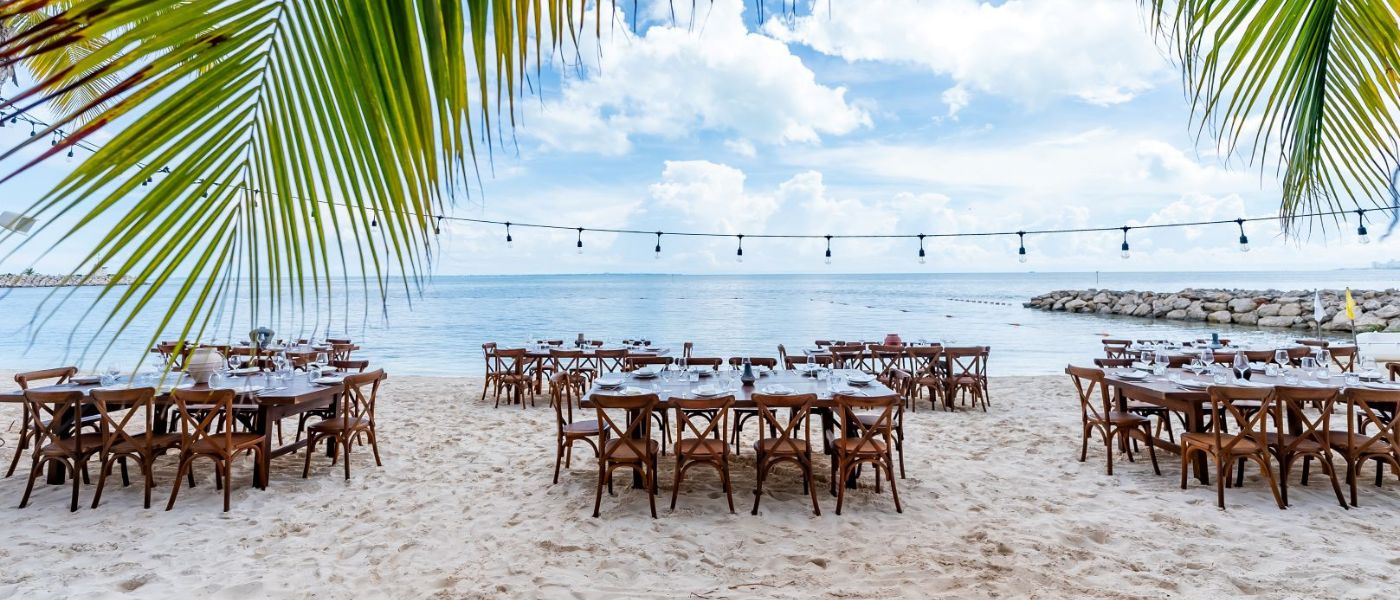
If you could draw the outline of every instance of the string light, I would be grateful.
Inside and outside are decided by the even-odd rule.
[[[825,253],[825,264],[830,265],[832,261],[831,240],[833,236],[831,235],[826,235],[825,237],[827,246]]]
[[[663,233],[657,230],[656,235],[657,238],[655,247],[654,258],[658,261],[661,257],[661,238]]]
[[[1249,241],[1244,229],[1245,219],[1239,218],[1235,220],[1239,227],[1240,235],[1239,239],[1240,251],[1246,253],[1250,251]]]
[[[434,225],[434,235],[440,235],[440,226],[444,216],[439,215],[435,224]]]
[[[1366,245],[1371,242],[1370,241],[1367,229],[1365,225],[1365,209],[1357,209],[1358,219],[1359,224],[1357,231],[1359,244]]]
[[[1125,226],[1122,227],[1123,235],[1123,241],[1121,247],[1121,257],[1126,260],[1130,258],[1130,248],[1128,240],[1128,232],[1131,227]]]
[[[578,236],[576,247],[577,248],[576,253],[582,256],[583,252],[583,243],[581,237],[582,233],[585,229],[580,227],[581,228],[577,228]]]
[[[505,223],[506,233],[506,241],[508,248],[513,248],[513,240],[510,229],[511,225],[510,221]]]
[[[378,226],[377,217],[377,212],[372,212],[372,220],[370,226],[372,227],[376,227]]]
[[[738,246],[736,254],[736,262],[741,263],[744,261],[742,244],[744,235],[740,234],[737,235],[738,241]]]
[[[1024,242],[1025,232],[1023,231],[1016,232],[1019,238],[1018,261],[1025,264],[1028,260],[1027,254]]]
[[[918,260],[919,264],[926,264],[926,255],[924,247],[925,234],[919,234],[918,237],[919,241]]]

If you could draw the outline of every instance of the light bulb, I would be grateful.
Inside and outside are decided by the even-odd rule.
[[[513,240],[508,239],[507,242],[508,249],[509,248],[513,248]]]
[[[1126,250],[1122,250],[1121,255],[1122,259],[1128,259],[1132,256],[1130,256],[1130,251],[1125,249]]]
[[[580,245],[576,250],[576,254],[581,255],[583,254],[583,249]]]
[[[661,254],[659,250],[654,253],[654,258],[655,260],[659,260],[661,258]]]
[[[1250,244],[1246,241],[1242,241],[1240,244],[1240,251],[1243,253],[1248,253],[1250,250]]]
[[[1363,225],[1358,228],[1358,240],[1361,245],[1366,245],[1370,243],[1370,241],[1367,228]]]
[[[918,259],[919,264],[926,264],[926,259],[924,256],[920,256]]]
[[[736,258],[736,262],[739,263],[743,263],[744,259],[742,255],[738,255]]]
[[[1020,254],[1018,260],[1021,263],[1027,263],[1028,261],[1028,257],[1024,254]]]
[[[824,260],[824,263],[828,265],[832,264],[832,260],[830,256],[826,256]]]

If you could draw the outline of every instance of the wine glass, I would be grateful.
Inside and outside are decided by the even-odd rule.
[[[1366,356],[1361,358],[1361,369],[1364,376],[1368,379],[1379,377],[1376,358],[1370,356]]]
[[[208,384],[209,388],[214,389],[220,389],[228,386],[228,378],[222,370],[218,370],[211,374]]]
[[[1317,368],[1318,364],[1316,358],[1312,356],[1302,357],[1300,361],[1300,366],[1304,376],[1311,377]]]
[[[121,374],[120,368],[115,365],[109,364],[106,368],[105,373],[112,381],[112,383],[116,383],[119,379]]]
[[[1275,361],[1281,369],[1287,367],[1289,363],[1289,352],[1285,349],[1276,349],[1274,356]]]
[[[1170,357],[1167,351],[1157,351],[1155,358],[1156,370],[1158,375],[1162,375],[1166,373],[1170,364]]]
[[[1206,366],[1199,357],[1197,357],[1192,359],[1189,365],[1189,370],[1193,373],[1199,375],[1205,372]]]
[[[1238,374],[1238,379],[1245,379],[1250,367],[1248,359],[1243,352],[1236,352],[1232,361],[1233,367]]]
[[[1215,359],[1213,349],[1208,346],[1202,348],[1200,355],[1201,361],[1208,367],[1215,363]]]

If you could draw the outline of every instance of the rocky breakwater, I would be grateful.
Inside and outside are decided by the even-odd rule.
[[[1123,316],[1278,328],[1315,329],[1313,291],[1188,289],[1173,293],[1088,289],[1056,291],[1034,297],[1023,306],[1041,310]],[[1379,331],[1400,332],[1400,291],[1388,289],[1383,291],[1353,290],[1353,297],[1357,305],[1355,327],[1357,332]],[[1352,331],[1352,322],[1345,317],[1343,290],[1325,290],[1320,293],[1323,315],[1321,329],[1327,331]]]
[[[18,274],[0,274],[0,288],[68,287],[81,285],[88,286],[129,285],[133,282],[131,277],[116,278],[105,274],[96,275],[85,281],[80,277],[37,274],[38,273],[22,273]]]

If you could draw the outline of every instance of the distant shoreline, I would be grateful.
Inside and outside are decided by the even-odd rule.
[[[8,274],[0,274],[0,289],[19,288],[41,288],[120,285],[130,285],[134,280],[129,276],[118,279],[108,275],[97,275],[85,280],[82,276],[58,275],[49,275],[34,273]]]

